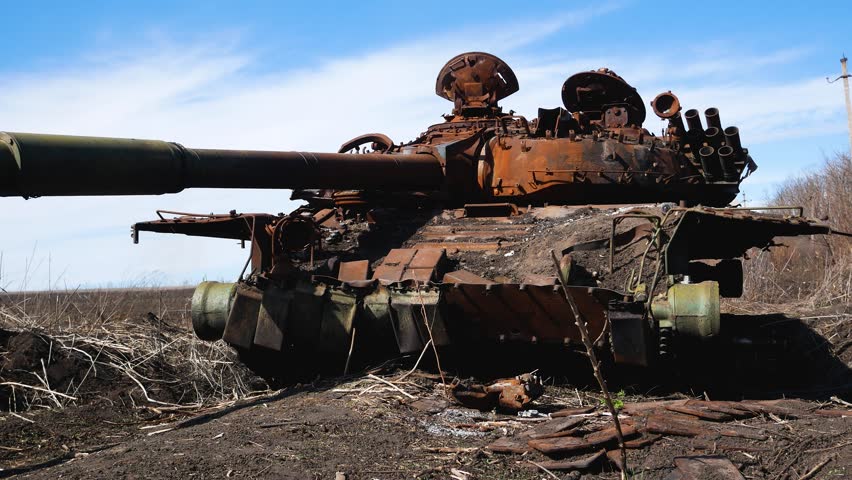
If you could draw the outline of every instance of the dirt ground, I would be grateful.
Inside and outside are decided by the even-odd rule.
[[[593,406],[573,435],[587,435],[611,424],[597,389],[591,388],[587,362],[576,355],[553,369],[553,357],[528,357],[518,369],[541,363],[545,394],[520,413],[466,409],[448,396],[435,369],[423,361],[424,370],[409,370],[416,359],[400,359],[345,378],[330,378],[273,391],[251,392],[263,386],[246,371],[237,371],[244,383],[226,382],[230,391],[214,391],[192,370],[202,363],[181,363],[175,355],[194,356],[204,347],[186,340],[186,348],[160,347],[161,360],[134,351],[114,359],[108,351],[136,345],[122,339],[152,336],[169,345],[191,335],[187,328],[185,307],[190,291],[143,294],[129,311],[104,317],[89,334],[102,343],[69,343],[68,330],[48,334],[47,321],[31,313],[28,320],[39,328],[27,330],[4,319],[0,339],[0,477],[47,478],[289,478],[297,479],[508,478],[527,479],[554,478],[535,465],[553,460],[535,449],[522,453],[497,453],[490,445],[501,438],[522,439],[559,410]],[[684,352],[677,368],[649,375],[639,372],[606,370],[625,422],[643,426],[647,419],[636,411],[649,401],[728,400],[780,400],[756,415],[725,423],[726,428],[755,435],[723,435],[710,428],[697,436],[665,435],[650,445],[627,451],[631,478],[673,478],[675,456],[724,455],[747,478],[849,478],[852,474],[852,417],[843,415],[852,400],[852,311],[847,307],[810,310],[729,302],[723,326],[731,339],[753,329],[772,330],[765,345],[721,350],[706,344]],[[496,377],[521,373],[492,363],[490,370],[447,361],[445,381],[488,381]],[[581,471],[552,471],[557,478],[620,478],[617,469],[604,457]],[[5,298],[3,312],[20,312],[20,299]],[[103,336],[102,329],[114,331],[120,326],[133,325],[126,336]],[[204,365],[220,366],[235,361],[233,357],[215,356]],[[9,381],[47,389],[55,394],[9,385]],[[90,315],[79,298],[72,310]],[[613,450],[613,440],[601,446]],[[595,449],[578,452],[581,458]],[[112,305],[101,296],[100,305]]]

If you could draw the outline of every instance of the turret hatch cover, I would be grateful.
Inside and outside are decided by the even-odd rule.
[[[635,88],[630,85],[614,72],[605,68],[594,71],[582,72],[571,76],[564,82],[562,90],[562,98],[565,108],[571,112],[605,112],[608,108],[618,106],[625,107],[628,112],[628,123],[638,126],[642,125],[646,116],[646,111],[642,100]]]
[[[467,52],[459,55],[447,62],[438,75],[436,83],[436,94],[455,103],[456,106],[489,107],[496,106],[498,101],[518,91],[519,85],[515,74],[505,62],[493,55],[481,52]]]

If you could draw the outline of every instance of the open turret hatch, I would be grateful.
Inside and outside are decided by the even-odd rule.
[[[458,55],[445,64],[438,75],[436,83],[436,94],[454,103],[453,114],[469,116],[487,116],[493,112],[499,112],[497,105],[498,101],[518,91],[519,85],[516,76],[512,70],[504,61],[493,55],[481,52],[469,52]]]

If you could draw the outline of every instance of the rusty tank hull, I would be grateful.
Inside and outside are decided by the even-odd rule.
[[[770,211],[729,208],[741,182],[757,168],[734,127],[723,128],[717,108],[705,110],[706,130],[696,109],[681,113],[680,101],[670,92],[661,93],[650,104],[654,113],[669,124],[659,136],[642,127],[647,112],[635,88],[607,68],[569,76],[562,88],[563,107],[540,109],[533,120],[503,110],[497,103],[520,88],[513,72],[499,57],[474,51],[452,58],[438,74],[435,93],[453,103],[453,111],[409,143],[399,143],[374,132],[351,140],[332,153],[194,149],[163,141],[0,133],[0,196],[103,195],[142,195],[172,193],[188,188],[289,188],[305,204],[289,214],[249,214],[195,215],[161,211],[158,219],[133,224],[135,242],[144,231],[242,240],[250,246],[250,258],[236,283],[203,282],[192,300],[193,326],[200,339],[226,341],[267,371],[341,370],[352,356],[381,357],[415,354],[429,347],[466,349],[474,344],[515,345],[572,350],[581,344],[577,323],[585,323],[598,348],[611,354],[616,363],[649,366],[670,358],[679,339],[702,340],[719,334],[720,298],[742,294],[742,259],[749,248],[770,246],[775,236],[830,234],[830,228],[802,217],[801,210]]]

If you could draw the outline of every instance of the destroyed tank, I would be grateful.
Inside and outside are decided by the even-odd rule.
[[[516,345],[570,351],[582,345],[576,320],[584,321],[598,349],[619,364],[648,366],[675,356],[679,345],[716,336],[720,328],[720,297],[739,297],[743,286],[742,258],[751,247],[768,247],[776,236],[831,234],[830,228],[802,217],[801,209],[772,214],[768,209],[730,208],[741,182],[757,168],[734,126],[723,128],[718,109],[692,110],[683,113],[677,95],[663,91],[650,102],[653,113],[668,124],[658,135],[643,127],[647,107],[635,89],[614,72],[606,68],[570,75],[561,89],[562,108],[541,109],[532,121],[497,104],[520,88],[509,65],[491,54],[474,52],[457,55],[440,70],[435,93],[453,104],[452,112],[409,143],[397,143],[384,134],[370,133],[345,142],[336,153],[253,151],[195,149],[161,141],[12,133],[0,133],[0,196],[141,195],[175,193],[187,188],[241,188],[294,189],[292,197],[305,203],[289,214],[226,213],[209,215],[159,211],[159,218],[132,225],[135,243],[144,231],[241,240],[250,247],[249,259],[236,283],[202,282],[194,292],[191,308],[194,331],[202,340],[224,340],[265,371],[291,372],[344,371],[351,359],[386,358],[424,352],[428,346],[465,352],[484,345],[495,355]]]

